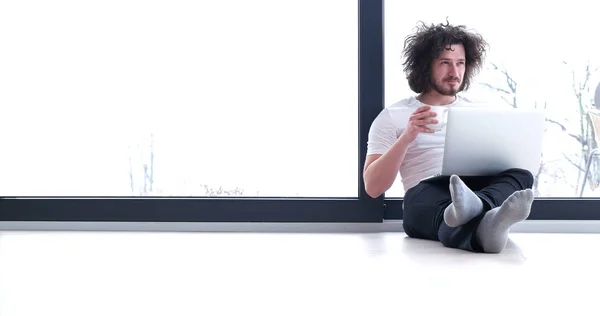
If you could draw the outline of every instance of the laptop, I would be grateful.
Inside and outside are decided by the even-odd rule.
[[[541,163],[542,145],[545,127],[545,114],[542,110],[484,106],[480,107],[449,107],[447,119],[445,145],[442,168],[442,175],[447,176],[454,174],[461,176],[485,176],[494,175],[509,168],[518,168],[529,170],[533,175],[537,174]]]

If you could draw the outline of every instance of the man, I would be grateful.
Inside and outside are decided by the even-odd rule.
[[[444,246],[475,252],[499,253],[506,247],[510,227],[528,217],[534,197],[531,189],[534,181],[531,172],[520,169],[510,169],[492,177],[476,177],[440,176],[444,149],[445,128],[440,131],[431,130],[425,125],[437,123],[436,114],[430,110],[432,106],[445,106],[449,107],[474,106],[457,93],[467,90],[474,76],[482,67],[487,44],[479,34],[467,31],[465,27],[443,24],[427,26],[423,24],[416,33],[406,38],[404,52],[406,59],[404,66],[410,88],[419,95],[406,98],[383,110],[374,121],[370,129],[366,161],[363,175],[367,193],[372,197],[380,196],[391,187],[399,172],[405,189],[403,212],[403,228],[409,237],[441,241]]]

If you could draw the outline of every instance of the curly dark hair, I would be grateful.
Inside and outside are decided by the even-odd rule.
[[[488,45],[481,35],[472,31],[468,31],[464,25],[452,26],[446,19],[446,24],[441,23],[437,25],[432,24],[428,26],[423,22],[418,26],[415,33],[406,37],[404,44],[403,55],[407,58],[403,64],[410,88],[417,93],[429,92],[431,80],[431,66],[433,61],[439,57],[444,49],[450,49],[450,45],[457,44],[463,44],[466,56],[465,71],[462,85],[460,91],[468,89],[474,76],[482,67],[484,61],[484,57]]]

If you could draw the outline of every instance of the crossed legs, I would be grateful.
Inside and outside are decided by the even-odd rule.
[[[492,253],[499,253],[504,249],[508,239],[508,233],[511,226],[526,219],[530,213],[532,203],[534,199],[533,191],[529,188],[512,193],[499,207],[496,207],[485,213],[476,231],[476,237],[485,252]],[[465,224],[474,218],[484,213],[483,203],[481,199],[461,181],[459,177],[454,175],[450,179],[450,190],[452,203],[444,210],[444,223],[450,227],[457,227]]]
[[[510,227],[516,223],[525,219],[529,216],[530,211],[533,200],[533,177],[530,172],[520,169],[509,169],[493,177],[466,177],[462,179],[457,176],[447,177],[439,177],[426,180],[408,191],[405,197],[403,223],[404,230],[410,237],[437,240],[448,247],[477,252],[499,253],[504,249],[507,241]]]

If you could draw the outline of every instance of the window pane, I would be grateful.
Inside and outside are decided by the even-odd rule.
[[[357,2],[340,0],[278,1],[144,1],[122,0],[101,2],[43,1],[14,1],[0,3],[0,103],[3,115],[0,195],[151,195],[204,196],[208,195],[354,197],[358,195]]]
[[[548,121],[543,152],[543,165],[536,177],[535,191],[538,197],[579,197],[589,152],[598,146],[598,140],[593,137],[591,125],[587,118],[589,113],[599,111],[594,107],[593,94],[600,81],[600,42],[596,40],[597,21],[594,10],[588,1],[576,0],[567,6],[556,4],[545,5],[543,15],[538,5],[527,2],[519,2],[519,10],[515,10],[517,4],[496,6],[492,10],[474,14],[466,8],[472,7],[473,2],[463,0],[450,6],[439,0],[427,0],[418,3],[395,0],[385,0],[386,106],[413,94],[404,77],[401,54],[405,38],[421,20],[428,24],[448,21],[453,24],[462,24],[482,34],[490,45],[486,65],[466,95],[475,100],[493,100],[522,108],[546,108]],[[600,156],[594,160],[583,196],[600,197]],[[399,176],[393,187],[385,195],[399,198],[404,195]],[[531,12],[540,13],[534,16]],[[566,17],[574,17],[565,21]]]

